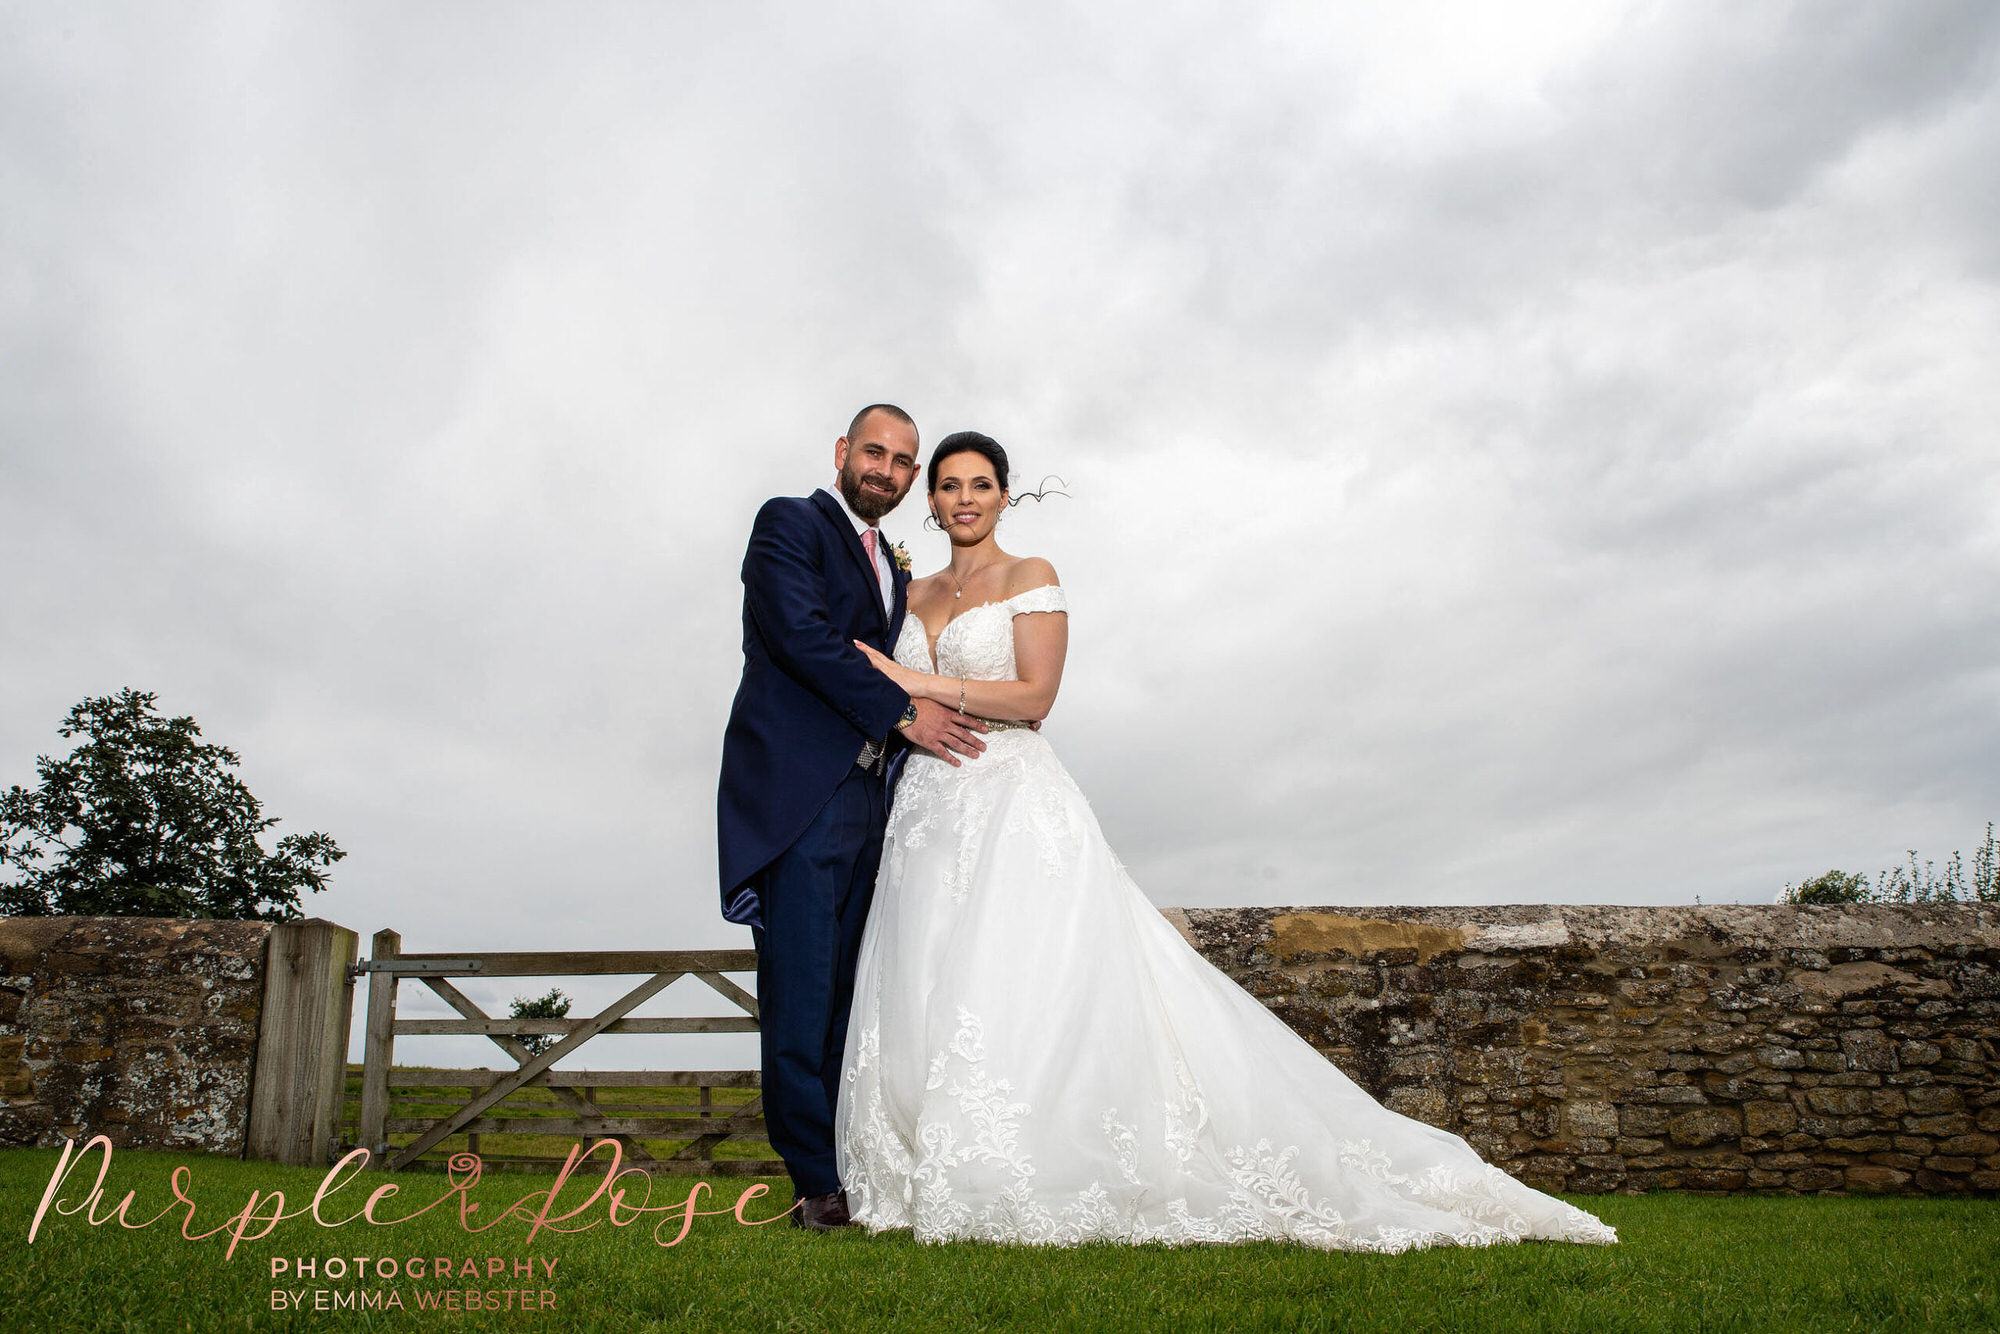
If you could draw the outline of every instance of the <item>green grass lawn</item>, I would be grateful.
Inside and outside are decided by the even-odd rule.
[[[528,1223],[513,1219],[484,1234],[467,1233],[443,1207],[403,1225],[324,1228],[301,1216],[225,1258],[227,1234],[189,1242],[178,1233],[185,1208],[141,1231],[50,1212],[31,1246],[27,1229],[59,1157],[55,1150],[0,1151],[0,1328],[8,1331],[436,1328],[606,1330],[787,1330],[1569,1329],[1573,1330],[1968,1329],[2000,1327],[2000,1201],[1955,1199],[1620,1196],[1574,1197],[1620,1229],[1622,1244],[1607,1248],[1540,1243],[1483,1250],[1437,1250],[1387,1257],[1324,1253],[1278,1244],[1191,1248],[1093,1246],[1064,1251],[963,1244],[924,1247],[902,1236],[808,1235],[783,1224],[743,1228],[725,1215],[698,1219],[682,1244],[664,1249],[650,1231],[664,1213],[614,1229],[601,1203],[577,1221],[597,1220],[590,1231],[525,1240]],[[325,1173],[206,1156],[118,1151],[105,1187],[104,1215],[131,1189],[135,1222],[170,1205],[172,1169],[188,1165],[197,1234],[239,1212],[252,1191],[284,1190],[287,1210],[306,1204]],[[452,1279],[449,1287],[551,1291],[554,1310],[451,1313],[415,1310],[415,1294],[443,1286],[431,1280],[271,1279],[271,1257],[355,1257],[535,1258],[537,1278]],[[272,1312],[272,1288],[400,1291],[405,1311]],[[553,1182],[548,1176],[489,1174],[471,1195],[487,1217]],[[432,1172],[400,1175],[402,1193],[377,1213],[393,1218],[448,1191],[445,1177]],[[345,1217],[385,1178],[366,1173],[329,1203],[327,1217]],[[100,1159],[92,1154],[62,1194],[73,1203],[86,1197]],[[568,1182],[559,1207],[581,1205],[602,1171]],[[653,1202],[679,1203],[692,1182],[663,1177]],[[749,1216],[765,1217],[791,1202],[776,1182]],[[719,1206],[733,1204],[745,1180],[716,1178]]]

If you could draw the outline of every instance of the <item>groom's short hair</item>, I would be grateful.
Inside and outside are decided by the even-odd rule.
[[[846,438],[851,441],[858,435],[867,417],[877,411],[886,413],[910,427],[914,433],[917,429],[916,424],[913,419],[906,411],[895,405],[886,403],[875,403],[864,407],[854,416],[846,433]]]

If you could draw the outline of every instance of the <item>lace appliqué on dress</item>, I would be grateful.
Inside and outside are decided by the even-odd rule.
[[[1116,1107],[1104,1108],[1097,1118],[1122,1182],[1111,1189],[1095,1180],[1075,1186],[1053,1205],[1035,1192],[1036,1165],[1023,1147],[1035,1109],[1015,1097],[1016,1082],[989,1069],[982,1020],[961,1005],[955,1034],[929,1061],[928,1093],[913,1145],[903,1142],[880,1113],[879,1091],[852,1132],[850,1180],[907,1180],[912,1188],[903,1200],[879,1200],[870,1193],[860,1214],[871,1228],[912,1227],[920,1241],[966,1238],[1063,1245],[1101,1239],[1182,1243],[1285,1239],[1321,1247],[1394,1253],[1424,1244],[1484,1245],[1519,1240],[1535,1231],[1528,1219],[1505,1203],[1499,1185],[1520,1186],[1489,1165],[1466,1181],[1439,1165],[1417,1180],[1394,1172],[1387,1157],[1364,1140],[1339,1142],[1341,1167],[1395,1188],[1396,1193],[1454,1216],[1449,1227],[1355,1229],[1332,1202],[1315,1196],[1298,1171],[1299,1146],[1276,1147],[1267,1139],[1222,1149],[1213,1162],[1231,1187],[1219,1209],[1199,1214],[1183,1198],[1167,1201],[1164,1224],[1147,1224],[1139,1205],[1160,1193],[1143,1189],[1136,1127],[1121,1121]],[[1572,1210],[1566,1240],[1615,1241],[1615,1233],[1581,1210]],[[876,1059],[875,1035],[863,1032],[855,1049],[869,1061]],[[1168,1124],[1188,1114],[1170,1101]]]
[[[1083,795],[1039,732],[1009,729],[988,734],[986,751],[956,767],[926,754],[910,755],[891,803],[880,879],[864,942],[837,1121],[839,1167],[855,1218],[871,1229],[909,1228],[924,1242],[961,1238],[1062,1245],[1099,1239],[1172,1244],[1277,1239],[1346,1250],[1394,1252],[1431,1244],[1485,1245],[1538,1237],[1608,1244],[1617,1234],[1588,1213],[1535,1191],[1485,1163],[1466,1144],[1383,1109],[1164,926],[1107,844]],[[1014,679],[1013,618],[1068,609],[1062,589],[1052,585],[964,612],[940,633],[935,660],[920,621],[906,618],[895,655],[907,667],[984,680]]]

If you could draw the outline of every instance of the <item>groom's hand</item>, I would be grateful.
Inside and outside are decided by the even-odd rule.
[[[900,731],[912,744],[955,765],[962,763],[952,752],[975,758],[986,746],[977,734],[989,730],[981,720],[955,711],[933,700],[917,699],[915,703],[918,718]]]

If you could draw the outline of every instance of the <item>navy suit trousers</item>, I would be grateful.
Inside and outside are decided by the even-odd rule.
[[[769,1141],[784,1161],[799,1196],[823,1195],[840,1189],[833,1146],[833,1129],[858,954],[881,855],[886,817],[885,778],[856,767],[846,776],[800,838],[756,877],[765,921],[752,932],[757,953],[764,1109]]]

